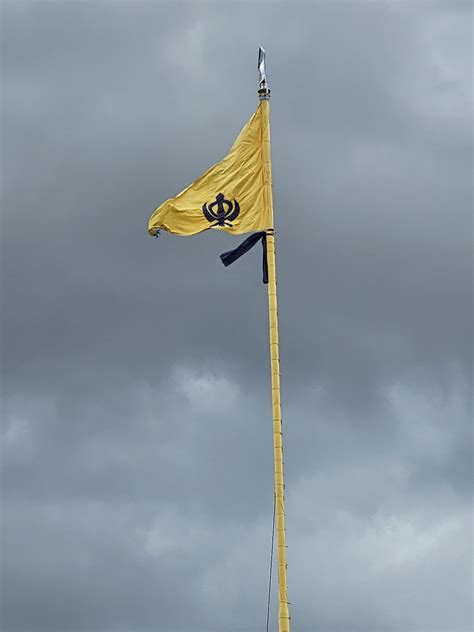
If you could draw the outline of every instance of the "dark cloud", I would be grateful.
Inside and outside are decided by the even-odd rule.
[[[470,518],[472,337],[471,268],[472,79],[470,2],[241,3],[9,2],[2,6],[2,231],[3,589],[2,630],[119,632],[260,629],[265,618],[272,503],[272,461],[265,289],[260,279],[260,251],[224,270],[217,256],[236,242],[225,234],[149,239],[144,228],[151,210],[223,156],[256,105],[256,48],[260,42],[267,48],[272,100],[272,139],[278,261],[288,513],[289,588],[296,630],[468,630],[471,622]]]

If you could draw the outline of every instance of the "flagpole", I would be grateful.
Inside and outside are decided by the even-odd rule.
[[[266,232],[267,247],[268,279],[269,340],[270,352],[272,405],[274,455],[276,538],[278,574],[278,593],[279,597],[278,612],[278,625],[279,632],[290,632],[290,620],[287,584],[286,541],[284,495],[284,476],[280,385],[280,370],[278,324],[275,243],[275,233],[273,223],[273,208],[272,185],[270,128],[270,107],[269,103],[270,91],[267,84],[265,66],[265,51],[260,46],[259,53],[258,66],[260,78],[260,86],[258,92],[261,102],[263,122],[262,139],[263,165],[264,180],[263,184],[264,196],[264,203],[272,219],[272,226]]]

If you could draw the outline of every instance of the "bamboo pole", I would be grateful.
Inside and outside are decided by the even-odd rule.
[[[276,535],[278,578],[278,618],[279,632],[290,632],[290,620],[287,584],[286,541],[284,495],[284,476],[281,409],[280,388],[280,370],[278,324],[276,267],[275,246],[275,234],[273,226],[273,209],[270,132],[270,108],[269,101],[270,91],[266,83],[264,60],[264,52],[262,48],[259,57],[259,68],[261,75],[259,95],[262,102],[263,114],[262,146],[264,171],[264,202],[272,217],[272,228],[267,230],[268,293],[269,329],[273,430],[276,515]]]

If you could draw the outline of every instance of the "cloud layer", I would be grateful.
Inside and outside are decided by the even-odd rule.
[[[470,481],[472,477],[471,390],[472,371],[471,234],[472,109],[471,8],[468,2],[225,3],[9,2],[3,4],[2,37],[2,263],[3,331],[2,628],[7,632],[261,631],[265,623],[272,506],[272,458],[265,289],[261,283],[259,251],[224,270],[217,256],[235,243],[229,235],[206,234],[187,239],[164,235],[155,241],[146,235],[146,220],[156,205],[185,186],[225,153],[256,105],[256,54],[259,43],[266,47],[272,99],[272,140],[278,263],[286,474],[289,582],[294,628],[313,632],[377,630],[467,632],[472,622]]]

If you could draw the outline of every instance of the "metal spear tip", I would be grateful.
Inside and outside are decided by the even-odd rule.
[[[265,55],[266,53],[265,49],[261,46],[259,46],[258,65],[259,81],[260,87],[258,91],[260,98],[268,98],[270,94],[270,91],[268,87],[266,75]]]
[[[259,78],[260,83],[266,82],[265,56],[265,51],[261,45],[259,48],[258,60],[258,64]]]

